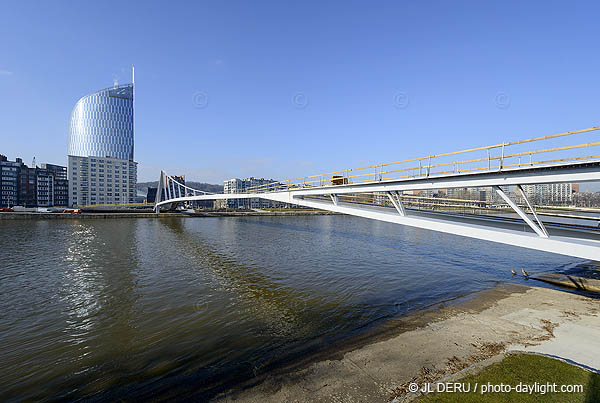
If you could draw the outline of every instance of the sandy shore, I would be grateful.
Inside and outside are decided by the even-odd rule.
[[[457,304],[401,319],[394,325],[398,330],[380,335],[374,342],[346,352],[334,358],[315,362],[295,371],[281,371],[217,397],[216,401],[269,402],[386,402],[405,395],[410,382],[424,383],[447,378],[460,371],[469,371],[495,361],[508,351],[530,351],[559,357],[596,370],[600,368],[600,300],[545,288],[506,285],[477,294]]]

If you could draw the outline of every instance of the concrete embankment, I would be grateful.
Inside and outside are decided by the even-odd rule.
[[[185,215],[177,213],[164,213],[159,215],[149,212],[135,212],[113,213],[82,213],[78,214],[62,213],[47,213],[25,212],[9,212],[5,213],[0,213],[0,220],[15,220],[48,219],[103,219],[126,218],[157,218],[180,217],[185,217]]]
[[[457,304],[399,319],[394,325],[397,329],[375,337],[371,342],[310,363],[301,368],[269,374],[218,397],[216,401],[267,402],[293,401],[298,402],[387,402],[395,398],[404,399],[407,395],[410,383],[422,384],[478,372],[486,366],[501,359],[507,352],[522,351],[539,353],[561,358],[592,369],[600,370],[600,300],[551,289],[510,285],[479,293]]]
[[[16,212],[0,212],[0,220],[29,219],[103,219],[126,218],[147,218],[192,217],[237,217],[260,216],[297,216],[320,215],[328,215],[339,214],[325,211],[298,211],[282,212],[278,211],[274,212],[268,211],[225,211],[221,212],[217,211],[198,212],[193,215],[175,212],[166,212],[158,214],[151,212],[137,212],[133,211],[121,212],[104,212],[96,211],[94,212],[83,212],[79,214],[63,213]]]

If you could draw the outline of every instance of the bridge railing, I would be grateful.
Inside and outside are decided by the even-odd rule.
[[[500,171],[573,162],[582,162],[600,159],[600,142],[596,132],[600,130],[600,126],[517,141],[501,143],[493,145],[399,161],[336,171],[280,181],[249,188],[247,192],[269,192],[337,185],[360,184],[394,180],[402,180],[492,171]]]
[[[167,175],[164,171],[161,171],[154,205],[155,207],[159,204],[170,200],[203,195],[209,195],[213,193],[192,188],[182,183],[175,177]]]

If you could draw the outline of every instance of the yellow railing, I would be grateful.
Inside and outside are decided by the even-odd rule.
[[[581,151],[600,146],[600,141],[577,141],[573,144],[562,144],[570,141],[576,135],[589,134],[600,130],[600,126],[590,128],[511,142],[507,142],[493,145],[399,161],[367,166],[284,180],[249,188],[247,192],[266,192],[347,184],[369,183],[394,180],[403,180],[435,176],[462,174],[530,167],[570,162],[600,159],[600,149],[594,149],[595,154],[582,156],[575,154]],[[544,148],[529,150],[522,145],[535,142],[544,143]],[[534,156],[548,155],[549,159],[534,161]],[[481,152],[486,153],[482,157]]]

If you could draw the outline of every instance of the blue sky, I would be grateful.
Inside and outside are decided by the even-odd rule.
[[[219,183],[232,177],[260,176],[282,179],[369,164],[384,162],[590,127],[599,125],[600,64],[598,24],[600,2],[481,2],[320,1],[86,2],[3,1],[0,7],[0,152],[11,158],[66,164],[68,117],[78,98],[119,81],[130,82],[132,63],[136,68],[136,159],[139,163],[139,181],[156,179],[161,168],[194,180]]]

